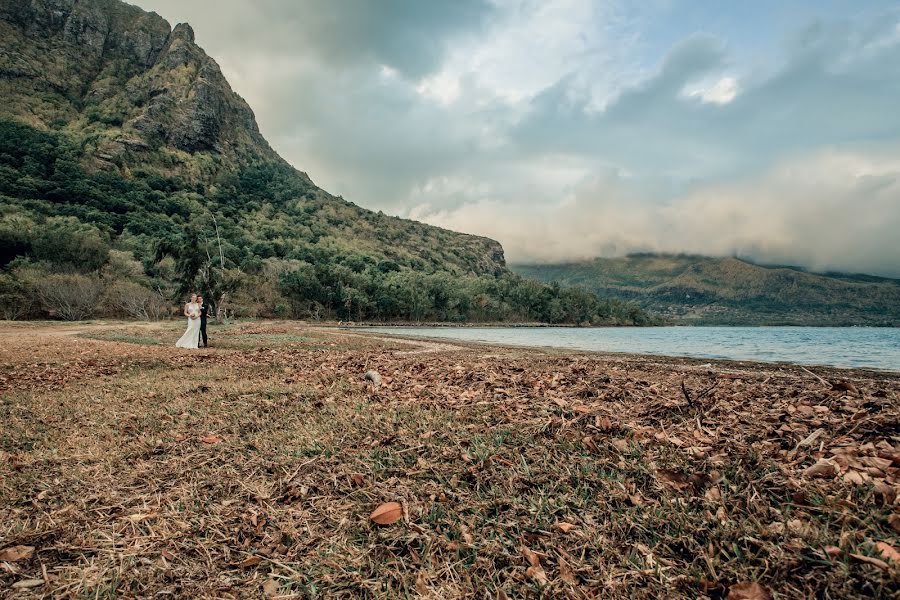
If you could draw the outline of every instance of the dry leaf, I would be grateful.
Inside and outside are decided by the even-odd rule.
[[[838,547],[834,546],[826,546],[824,549],[825,554],[830,558],[834,558],[842,554],[842,550]]]
[[[879,559],[859,554],[851,553],[850,556],[862,562],[868,563],[885,570],[889,570],[889,565],[885,562]]]
[[[213,434],[201,437],[200,440],[202,443],[212,445],[217,444],[223,441],[223,438],[217,435],[211,435]]]
[[[531,566],[527,568],[526,573],[527,576],[535,580],[538,585],[543,586],[547,585],[548,581],[546,574],[543,568],[539,566]]]
[[[126,518],[133,523],[138,523],[151,517],[155,516],[155,513],[136,513],[128,516]]]
[[[900,564],[900,553],[891,545],[885,542],[879,542],[875,545],[882,557],[891,562]]]
[[[831,383],[831,389],[834,391],[844,391],[849,392],[853,394],[857,394],[858,392],[857,388],[852,383],[845,380],[834,382]]]
[[[496,596],[496,600],[510,600],[508,595],[501,589],[498,589],[497,592]]]
[[[270,578],[264,583],[262,587],[263,591],[266,596],[275,596],[278,592],[280,587],[276,579]]]
[[[846,482],[857,485],[862,485],[864,482],[862,475],[857,471],[851,469],[846,472],[843,476],[843,478]]]
[[[263,558],[259,556],[251,556],[239,562],[238,566],[245,568],[249,568],[258,565],[263,562]]]
[[[689,484],[689,478],[684,474],[677,471],[666,469],[659,469],[656,473],[657,479],[661,482],[668,485],[673,488],[679,490],[686,488]]]
[[[896,498],[896,491],[894,487],[883,482],[877,482],[874,489],[876,504],[887,506],[893,504]]]
[[[573,570],[571,568],[565,560],[561,556],[559,559],[559,567],[560,577],[566,584],[574,585],[576,582]]]
[[[351,479],[355,484],[359,486],[363,486],[365,483],[365,479],[363,475],[358,473],[356,473],[351,475]]]
[[[0,561],[5,561],[14,562],[29,559],[33,554],[35,549],[33,546],[17,545],[0,550]]]
[[[460,530],[462,539],[469,545],[474,545],[474,538],[470,530],[465,524],[460,524]]]
[[[808,477],[833,478],[838,472],[837,466],[827,459],[821,459],[813,465],[807,468],[803,473]]]
[[[182,433],[177,433],[174,438],[175,442],[181,442],[186,441],[187,437],[186,435]]]
[[[624,452],[627,451],[629,445],[627,440],[619,438],[620,439],[613,439],[611,442],[614,448],[620,452]]]
[[[389,525],[394,523],[402,517],[402,505],[397,502],[388,502],[380,505],[370,514],[370,519],[376,523],[382,525]]]
[[[416,581],[415,587],[417,592],[422,596],[427,596],[429,591],[427,584],[425,573],[424,571],[420,571],[417,576]]]
[[[727,596],[727,600],[771,600],[773,595],[764,587],[758,583],[754,582],[743,582],[729,586],[729,592]]]
[[[25,579],[17,582],[11,585],[15,589],[29,589],[38,587],[45,584],[44,580],[40,579]]]
[[[577,527],[577,526],[571,523],[565,522],[558,522],[556,525],[558,529],[560,529],[563,533],[567,533],[571,531]]]
[[[888,523],[892,529],[896,532],[900,533],[900,515],[896,514],[893,514],[888,517]]]
[[[522,553],[528,562],[530,566],[535,567],[540,567],[540,557],[535,553],[528,548],[524,546],[522,548]]]

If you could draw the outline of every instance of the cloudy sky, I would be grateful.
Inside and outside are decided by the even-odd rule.
[[[713,0],[269,0],[136,0],[143,8],[156,11],[173,23],[189,21],[201,46],[218,61],[233,87],[253,106],[263,133],[279,153],[326,189],[359,205],[501,240],[511,262],[566,260],[650,250],[744,256],[762,261],[900,276],[900,9],[895,2],[833,0],[728,2]]]

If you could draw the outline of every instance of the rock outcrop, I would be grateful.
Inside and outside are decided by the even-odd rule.
[[[239,164],[262,159],[280,160],[259,132],[252,110],[231,88],[216,62],[195,43],[193,29],[186,23],[172,29],[162,17],[114,0],[0,0],[0,93],[13,101],[0,107],[0,114],[7,113],[47,127],[82,120],[85,128],[93,121],[103,122],[105,132],[93,147],[93,156],[103,161],[121,160],[125,154],[145,151],[164,145],[187,153],[213,152]]]

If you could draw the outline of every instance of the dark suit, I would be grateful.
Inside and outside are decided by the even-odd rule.
[[[200,329],[200,340],[198,340],[198,348],[201,341],[202,341],[202,346],[207,348],[208,342],[206,326],[207,328],[207,320],[209,312],[209,305],[204,301],[200,309],[200,318],[201,322]]]

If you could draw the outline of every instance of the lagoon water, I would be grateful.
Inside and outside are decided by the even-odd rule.
[[[552,347],[591,351],[635,353],[715,359],[745,360],[845,367],[858,367],[894,371],[900,371],[900,328],[740,327],[664,327],[634,328],[478,327],[377,327],[370,330],[382,333],[481,342],[515,346]]]

